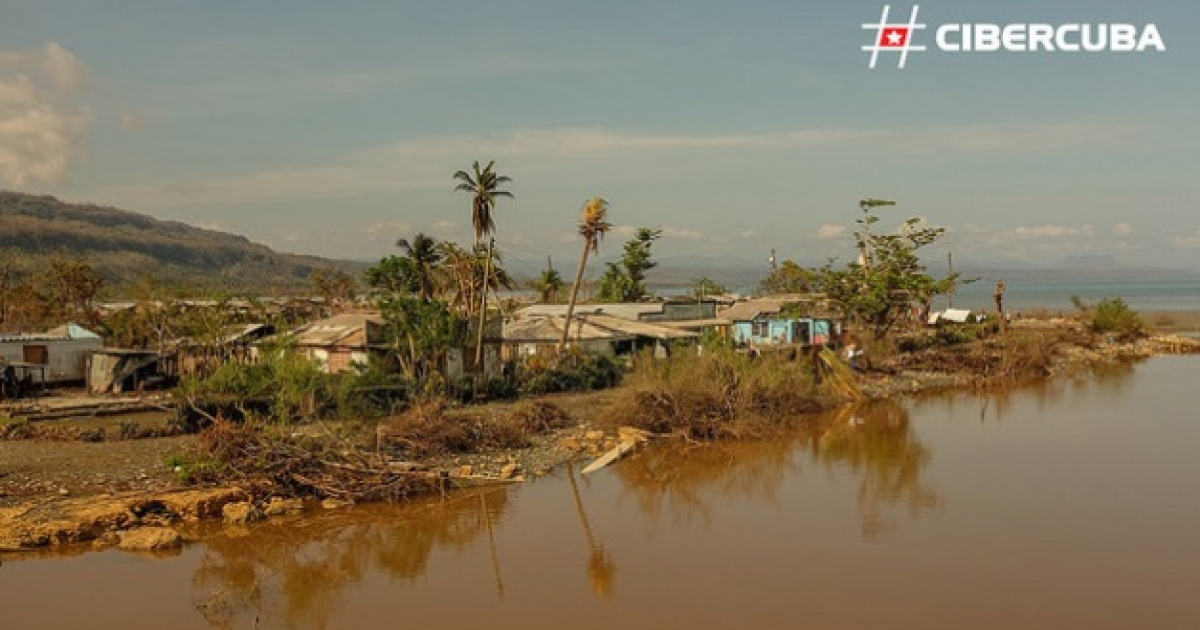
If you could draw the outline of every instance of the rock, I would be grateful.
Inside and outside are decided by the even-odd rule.
[[[236,488],[218,488],[167,493],[154,497],[159,501],[171,512],[186,520],[197,520],[203,518],[212,518],[223,515],[224,506],[231,503],[247,501],[248,497],[244,491]]]
[[[347,507],[354,505],[354,501],[343,500],[331,498],[328,498],[322,501],[321,506],[325,509],[337,509]]]
[[[572,437],[567,437],[560,441],[559,446],[564,449],[569,451],[578,452],[583,450],[583,446],[579,439]]]
[[[107,532],[97,537],[93,542],[93,547],[98,550],[106,549],[120,545],[121,541],[121,537],[116,532]]]
[[[475,472],[473,467],[470,465],[463,465],[456,468],[451,472],[451,476],[461,477],[465,477],[472,476]]]
[[[298,499],[286,499],[278,497],[273,497],[267,504],[263,511],[267,517],[271,517],[298,513],[304,511],[304,505],[302,500]]]
[[[520,468],[518,464],[514,463],[510,463],[502,467],[500,474],[500,479],[511,479],[515,477]]]
[[[224,522],[228,524],[244,524],[263,520],[264,514],[249,502],[237,502],[226,504],[222,509],[222,514]]]
[[[597,442],[603,440],[605,437],[605,433],[602,431],[589,431],[584,434],[584,439],[591,442]]]
[[[158,551],[182,547],[182,540],[179,534],[172,529],[159,527],[148,527],[120,532],[119,549],[130,551]]]

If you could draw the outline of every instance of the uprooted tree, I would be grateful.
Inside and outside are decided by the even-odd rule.
[[[917,307],[926,314],[935,296],[948,293],[962,282],[959,273],[951,273],[942,279],[936,279],[928,273],[917,251],[934,243],[945,234],[945,228],[928,226],[918,217],[906,219],[894,234],[874,234],[871,227],[879,221],[877,209],[895,205],[894,201],[869,198],[860,201],[861,216],[857,221],[860,227],[855,236],[860,255],[858,260],[838,269],[833,259],[816,271],[817,281],[822,291],[839,307],[843,314],[870,326],[876,339],[883,339],[894,326]]]

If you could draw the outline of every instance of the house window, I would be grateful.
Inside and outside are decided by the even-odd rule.
[[[765,321],[753,321],[751,325],[751,336],[757,338],[766,338],[770,336],[769,327],[769,322]]]
[[[49,363],[48,347],[44,345],[27,345],[23,347],[23,360],[27,363],[45,365]]]

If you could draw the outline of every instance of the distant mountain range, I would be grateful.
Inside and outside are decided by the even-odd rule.
[[[317,269],[331,266],[356,276],[367,266],[362,263],[333,260],[312,256],[281,253],[237,235],[194,227],[180,222],[158,220],[146,215],[104,206],[63,202],[53,197],[0,191],[0,248],[15,250],[27,257],[25,269],[36,269],[40,261],[60,251],[81,256],[111,284],[128,283],[143,275],[150,275],[163,284],[237,292],[293,291],[307,288],[309,275]]]

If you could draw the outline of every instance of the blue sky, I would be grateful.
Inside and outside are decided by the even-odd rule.
[[[0,187],[114,206],[242,234],[283,250],[366,260],[393,252],[395,238],[419,232],[469,242],[469,199],[452,191],[451,174],[477,160],[495,160],[517,197],[497,207],[498,243],[515,265],[540,265],[548,254],[568,267],[578,254],[575,225],[582,202],[595,194],[608,198],[617,230],[601,248],[609,256],[636,225],[662,228],[659,255],[763,260],[772,247],[783,257],[813,262],[848,253],[859,198],[873,196],[899,200],[887,223],[917,214],[950,230],[944,246],[962,261],[1054,263],[1069,255],[1102,254],[1135,265],[1191,266],[1200,252],[1200,140],[1199,5],[1192,2],[921,2],[919,18],[931,28],[913,36],[931,50],[912,53],[903,71],[888,52],[872,71],[862,47],[874,37],[860,25],[878,20],[883,2],[542,0],[407,2],[53,0],[46,2],[0,0]],[[933,48],[933,27],[948,22],[1155,23],[1167,47],[1164,53],[944,53]],[[893,18],[912,7],[892,2]]]

